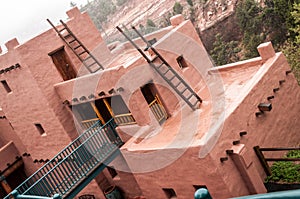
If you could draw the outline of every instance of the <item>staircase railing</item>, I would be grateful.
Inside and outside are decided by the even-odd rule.
[[[82,184],[86,184],[88,183],[83,183],[92,172],[100,167],[102,171],[105,167],[103,163],[107,164],[112,161],[111,157],[113,157],[123,143],[115,130],[116,124],[112,118],[109,122],[102,126],[100,122],[97,123],[92,126],[66,147],[47,163],[20,185],[15,190],[22,195],[31,195],[36,196],[51,197],[58,194],[64,198],[79,186],[83,188]],[[10,194],[4,198],[7,199],[12,195]]]

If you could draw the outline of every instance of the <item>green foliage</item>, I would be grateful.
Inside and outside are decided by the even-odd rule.
[[[75,7],[77,4],[75,2],[71,1],[70,3],[70,7]]]
[[[102,26],[101,24],[106,21],[108,16],[116,11],[116,7],[113,2],[112,0],[95,0],[93,1],[88,1],[88,4],[81,8],[81,11],[87,11],[97,28],[101,30]]]
[[[252,0],[243,0],[238,4],[236,14],[237,22],[240,28],[244,34],[243,35],[243,39],[242,41],[244,49],[244,57],[247,58],[252,58],[258,56],[257,47],[258,45],[264,41],[265,37],[263,33],[263,22],[261,18],[261,15],[262,9],[256,1]]]
[[[194,6],[193,1],[194,0],[186,0],[189,6],[193,7]]]
[[[290,65],[297,80],[299,85],[300,85],[300,44],[297,44],[293,42],[290,40],[288,40],[283,46],[281,49],[281,50],[285,55]]]
[[[294,11],[291,12],[291,15],[294,19],[295,28],[290,29],[294,32],[295,37],[293,38],[288,39],[284,44],[281,50],[282,50],[286,57],[292,69],[294,74],[298,81],[299,86],[300,84],[300,37],[300,17],[300,3],[296,4],[294,4]]]
[[[181,2],[175,2],[175,3],[173,7],[173,11],[174,15],[181,14],[182,14],[183,10],[183,6],[179,3]]]
[[[300,45],[300,3],[298,4],[294,4],[293,8],[295,9],[291,12],[291,16],[293,17],[294,21],[294,27],[290,29],[292,30],[290,31],[293,31],[295,36],[295,43],[299,45]]]
[[[146,26],[147,27],[156,27],[155,23],[150,19],[147,19]]]
[[[299,183],[300,181],[300,164],[298,164],[294,162],[290,162],[278,161],[279,162],[275,162],[271,167],[271,169],[272,175],[267,177],[266,180],[266,182],[274,182],[293,183]],[[286,157],[291,158],[300,158],[300,150],[295,150],[287,153]]]
[[[163,14],[159,22],[159,27],[161,28],[166,27],[171,25],[170,18],[174,15],[170,12],[165,12],[167,13]]]
[[[270,36],[269,37],[275,47],[281,46],[288,38],[289,37],[294,37],[294,35],[291,30],[294,26],[294,20],[291,14],[293,10],[293,6],[292,6],[295,1],[287,0],[266,0],[265,2],[266,6],[264,9],[262,16],[264,23],[265,33]]]
[[[216,36],[216,40],[213,45],[214,48],[210,53],[212,57],[216,64],[217,65],[222,65],[233,62],[238,61],[238,57],[237,55],[240,51],[242,49],[238,48],[238,42],[236,41],[225,42],[222,37],[221,34],[217,34]]]
[[[117,0],[116,2],[117,6],[121,6],[128,1],[126,0]]]

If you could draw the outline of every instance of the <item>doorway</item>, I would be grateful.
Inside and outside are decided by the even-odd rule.
[[[116,124],[119,125],[124,125],[135,124],[136,122],[134,118],[125,103],[120,95],[98,99],[94,101],[80,104],[72,106],[72,110],[75,116],[80,122],[82,127],[86,129],[90,128],[91,126],[100,121],[101,124],[103,125],[110,121],[113,117]]]
[[[168,115],[166,111],[162,102],[161,101],[157,91],[156,90],[155,86],[153,83],[149,83],[141,87],[141,91],[144,97],[147,102],[150,109],[159,123],[162,124],[168,117]]]
[[[64,46],[62,46],[62,47],[48,54],[51,58],[53,62],[57,69],[64,81],[69,80],[75,78],[77,76],[72,63],[70,60],[70,59],[65,51]]]

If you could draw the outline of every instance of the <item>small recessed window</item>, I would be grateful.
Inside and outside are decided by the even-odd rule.
[[[1,82],[3,86],[7,93],[13,92],[12,91],[8,84],[5,80],[2,80]]]
[[[193,185],[193,186],[195,190],[196,191],[201,188],[203,188],[207,189],[208,188],[204,185]]]
[[[108,170],[112,178],[116,178],[114,177],[118,176],[118,174],[116,170],[115,171],[114,167],[107,167]]]
[[[164,188],[161,190],[163,190],[168,199],[176,199],[177,197],[175,190],[171,188]]]
[[[180,55],[180,56],[176,58],[176,60],[178,64],[181,69],[187,68],[188,66],[183,56],[184,55]]]
[[[46,136],[46,133],[44,129],[41,124],[37,123],[35,124],[34,124],[36,128],[41,136]]]

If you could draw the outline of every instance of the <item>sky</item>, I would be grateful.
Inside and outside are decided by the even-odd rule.
[[[5,50],[4,44],[8,41],[14,38],[17,38],[20,44],[21,44],[47,30],[51,28],[50,24],[46,20],[47,18],[51,20],[56,25],[60,19],[64,20],[67,18],[66,11],[72,8],[70,4],[71,1],[77,4],[78,8],[80,8],[80,5],[85,5],[87,2],[87,0],[0,0],[0,44],[3,50]]]

